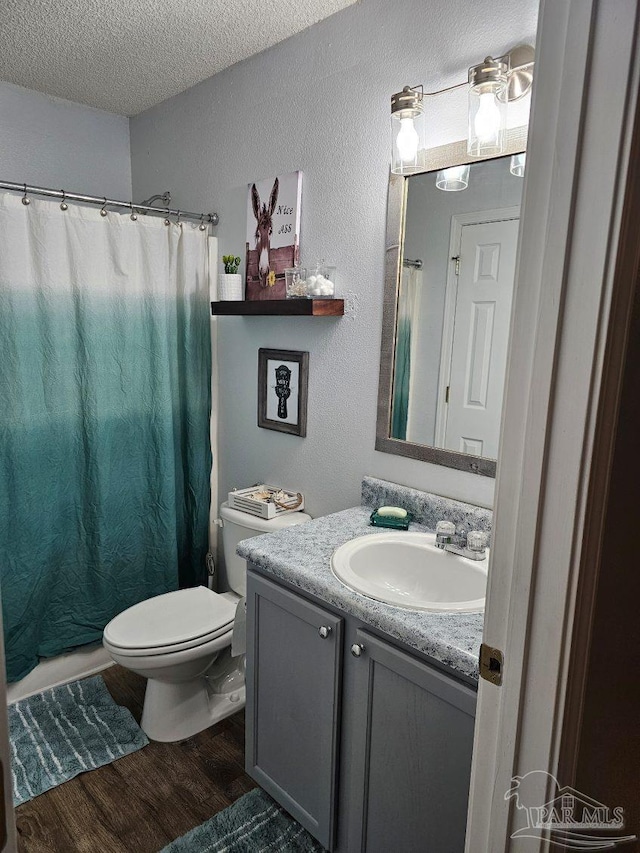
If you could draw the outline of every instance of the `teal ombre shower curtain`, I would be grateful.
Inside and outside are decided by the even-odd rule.
[[[411,364],[415,360],[416,338],[414,330],[419,323],[419,314],[422,291],[422,271],[413,267],[403,267],[398,297],[392,404],[391,437],[400,440],[407,440],[410,410],[411,385],[414,380],[415,364]]]
[[[210,455],[209,428],[211,354],[206,233],[189,224],[166,226],[162,219],[121,215],[71,205],[63,212],[57,203],[32,199],[28,207],[10,193],[0,195],[0,571],[8,680],[23,677],[43,658],[100,639],[104,625],[118,612],[145,598],[203,580],[208,531]]]

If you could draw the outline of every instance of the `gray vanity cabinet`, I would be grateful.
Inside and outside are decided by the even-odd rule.
[[[472,752],[476,693],[465,685],[441,673],[414,657],[362,630],[358,630],[352,650],[355,654],[352,666],[354,690],[352,696],[358,708],[361,725],[353,726],[350,797],[349,853],[388,853],[395,850],[413,853],[464,853],[467,804]]]
[[[366,630],[356,618],[338,615],[250,570],[247,585],[247,772],[328,849],[344,853],[463,853],[472,750],[476,693],[472,688]]]
[[[333,849],[336,821],[339,725],[342,673],[342,652],[343,620],[325,610],[263,578],[249,573],[247,589],[247,720],[246,771],[278,802],[328,849]]]

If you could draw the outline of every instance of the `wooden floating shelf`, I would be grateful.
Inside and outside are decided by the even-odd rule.
[[[213,316],[298,316],[335,317],[344,315],[344,299],[311,299],[299,298],[297,299],[250,301],[219,301],[210,303]]]

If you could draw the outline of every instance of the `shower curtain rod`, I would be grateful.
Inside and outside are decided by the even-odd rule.
[[[12,182],[0,181],[0,190],[5,190],[23,193],[23,197],[28,199],[29,194],[61,199],[65,201],[81,202],[97,205],[103,208],[111,207],[129,210],[133,213],[145,213],[160,214],[166,216],[175,215],[181,218],[195,220],[215,226],[219,223],[219,215],[215,212],[201,214],[174,209],[138,204],[77,193]]]

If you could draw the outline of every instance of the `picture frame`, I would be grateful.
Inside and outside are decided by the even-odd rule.
[[[258,356],[258,427],[282,432],[301,437],[306,437],[309,352],[259,348]]]
[[[245,280],[245,298],[250,301],[281,300],[286,299],[285,269],[299,265],[299,243],[301,212],[302,171],[295,171],[248,184]]]

